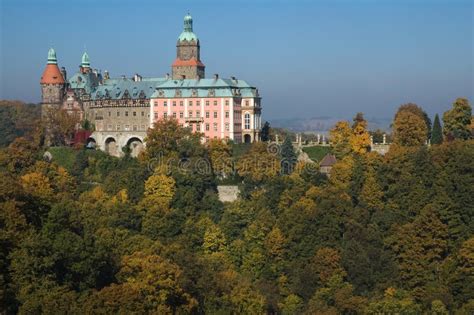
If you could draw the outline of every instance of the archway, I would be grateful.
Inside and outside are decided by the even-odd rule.
[[[86,148],[91,149],[95,149],[97,145],[96,141],[93,137],[89,137],[88,139],[87,137],[86,144]]]
[[[126,145],[130,150],[130,155],[133,157],[137,157],[139,154],[143,149],[143,143],[141,139],[137,137],[133,137],[128,140]]]
[[[245,134],[244,137],[244,143],[251,143],[251,136],[249,134]]]
[[[108,137],[105,141],[105,152],[113,156],[117,156],[119,155],[118,148],[116,140],[112,137]]]

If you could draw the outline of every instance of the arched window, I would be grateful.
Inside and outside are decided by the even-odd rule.
[[[244,129],[250,129],[250,115],[249,113],[245,113],[244,120]]]

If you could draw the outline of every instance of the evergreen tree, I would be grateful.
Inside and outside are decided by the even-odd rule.
[[[297,156],[294,150],[290,137],[286,137],[281,147],[281,170],[283,174],[291,174],[297,161]]]
[[[263,126],[261,130],[260,137],[261,135],[261,141],[266,142],[268,142],[270,139],[270,123],[267,121],[266,121]]]
[[[443,142],[442,129],[439,118],[438,114],[437,113],[434,120],[433,127],[431,137],[431,144],[440,144]]]

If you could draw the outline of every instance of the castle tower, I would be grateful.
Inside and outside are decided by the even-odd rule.
[[[184,78],[189,79],[193,79],[204,78],[205,74],[205,66],[200,59],[200,46],[198,37],[193,33],[193,21],[191,16],[188,13],[184,18],[184,30],[180,35],[177,42],[177,57],[172,66],[172,79],[180,79]]]
[[[47,64],[40,81],[41,86],[42,90],[42,102],[43,106],[51,106],[55,105],[59,107],[63,99],[65,86],[65,81],[61,72],[57,64],[56,53],[52,47],[48,52],[48,59]]]

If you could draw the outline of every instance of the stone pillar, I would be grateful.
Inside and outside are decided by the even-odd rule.
[[[275,140],[276,144],[279,144],[279,138],[277,133],[275,136]]]
[[[320,142],[321,138],[319,132],[317,135],[317,143],[320,144]]]
[[[370,144],[372,147],[373,143],[373,136],[370,136]]]
[[[385,146],[386,142],[386,134],[383,134],[383,143]]]
[[[325,144],[325,136],[323,133],[322,138],[322,144]]]

